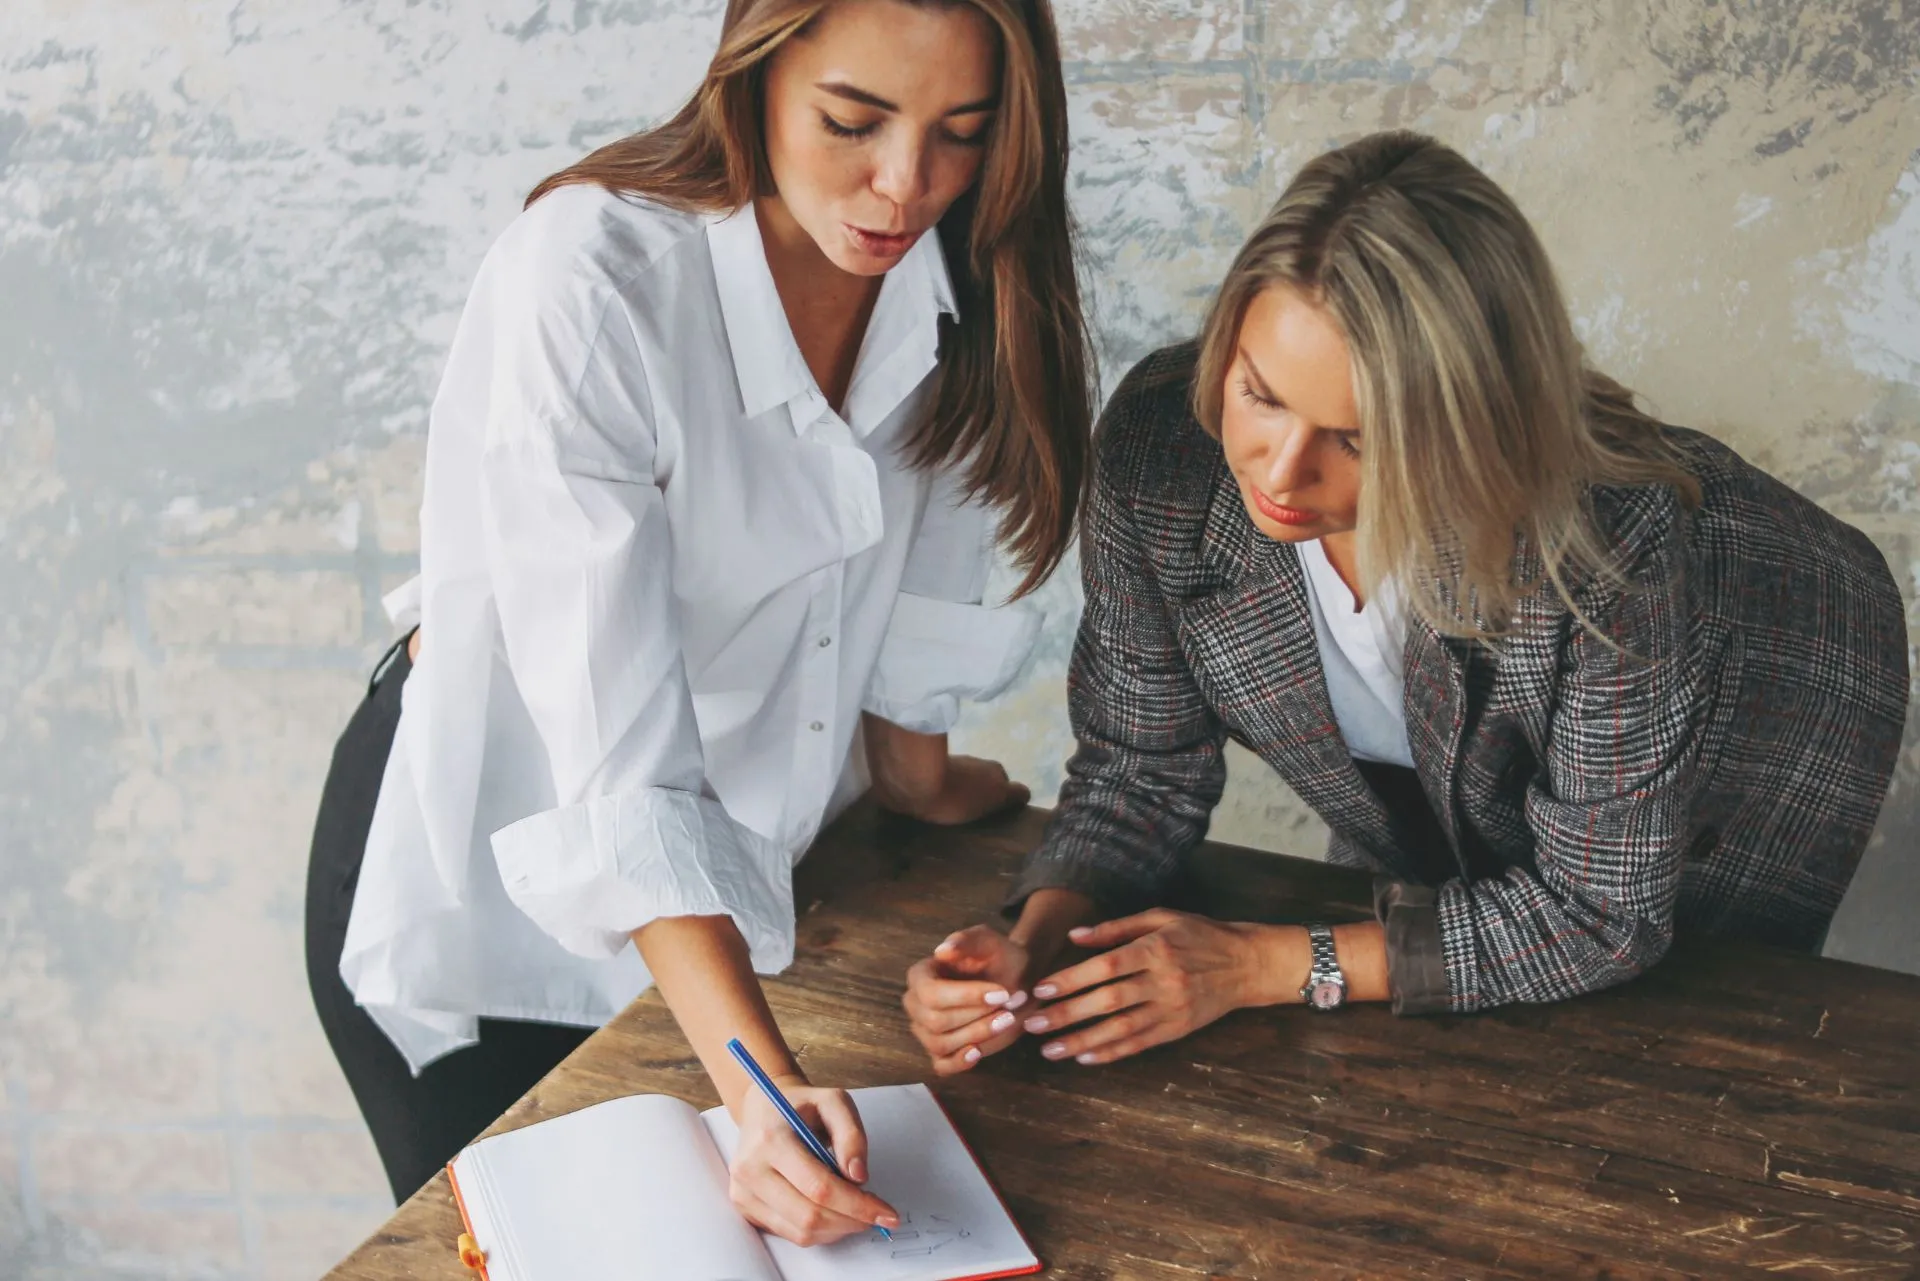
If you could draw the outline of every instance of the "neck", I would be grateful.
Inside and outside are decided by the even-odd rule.
[[[840,269],[820,248],[816,241],[794,218],[778,195],[756,198],[755,213],[770,269],[786,300],[789,285],[798,286],[811,296],[830,298],[849,311],[858,309],[861,301],[878,292],[882,278],[858,276]]]
[[[777,196],[758,197],[754,208],[768,264],[789,327],[820,390],[837,412],[842,408],[867,323],[879,295],[883,276],[863,277],[844,271],[832,262]]]
[[[1326,535],[1321,540],[1323,549],[1329,562],[1353,595],[1356,613],[1366,605],[1364,590],[1357,567],[1357,539],[1354,530],[1342,533]]]

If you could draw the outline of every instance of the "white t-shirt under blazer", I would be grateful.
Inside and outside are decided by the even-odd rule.
[[[928,233],[885,278],[839,415],[816,387],[783,314],[751,206],[729,217],[701,217],[575,185],[543,198],[506,229],[481,266],[432,409],[425,473],[420,576],[388,598],[396,623],[422,622],[423,639],[378,800],[341,963],[342,978],[415,1069],[475,1041],[479,1015],[598,1026],[651,983],[629,933],[661,915],[731,914],[762,973],[788,965],[795,936],[790,871],[821,827],[866,786],[857,732],[862,709],[923,733],[948,730],[963,699],[991,699],[1017,675],[1041,624],[1032,609],[981,607],[992,547],[989,513],[959,501],[955,477],[910,470],[899,450],[930,390],[940,316],[956,309],[938,238]]]
[[[1406,726],[1404,694],[1404,652],[1407,642],[1407,619],[1392,580],[1384,580],[1363,608],[1355,609],[1356,597],[1327,558],[1323,543],[1317,539],[1296,546],[1305,576],[1318,649],[1335,721],[1353,757],[1406,767],[1414,766]]]

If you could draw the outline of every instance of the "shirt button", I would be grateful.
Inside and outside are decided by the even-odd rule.
[[[817,643],[819,647],[824,648],[829,647],[833,643],[831,637],[822,636]]]
[[[825,728],[823,722],[816,720],[809,724],[810,730],[817,732],[821,731]]]

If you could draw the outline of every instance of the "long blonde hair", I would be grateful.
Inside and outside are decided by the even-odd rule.
[[[964,465],[967,488],[1001,510],[1000,538],[1024,576],[1014,595],[1025,595],[1046,579],[1070,546],[1085,485],[1092,411],[1091,361],[1074,270],[1073,237],[1066,196],[1067,108],[1056,30],[1047,0],[905,0],[940,8],[969,3],[991,21],[1000,42],[1001,89],[979,180],[948,211],[937,228],[957,294],[959,320],[943,327],[938,389],[905,448],[917,468]],[[609,144],[536,186],[528,205],[560,186],[587,182],[695,212],[730,212],[773,190],[764,144],[764,72],[769,57],[823,13],[832,0],[728,0],[717,54],[688,104],[660,125]]]
[[[1446,634],[1487,642],[1501,635],[1520,600],[1549,586],[1582,619],[1570,583],[1592,574],[1626,586],[1596,529],[1588,499],[1592,485],[1669,484],[1691,508],[1701,493],[1655,419],[1640,410],[1626,388],[1586,366],[1550,262],[1534,231],[1506,193],[1458,153],[1425,136],[1400,131],[1375,134],[1320,156],[1302,169],[1236,258],[1205,321],[1192,387],[1198,421],[1218,436],[1224,388],[1247,307],[1265,289],[1284,286],[1327,308],[1348,341],[1363,446],[1358,545],[1362,575],[1371,585],[1392,578],[1412,611]]]

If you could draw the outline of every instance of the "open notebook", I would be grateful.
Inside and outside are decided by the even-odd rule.
[[[730,1205],[727,1168],[738,1134],[723,1107],[700,1113],[680,1100],[657,1094],[622,1098],[474,1143],[448,1166],[461,1213],[486,1262],[487,1281],[581,1281],[586,1278],[618,1278],[622,1281],[977,1281],[1036,1273],[1041,1265],[931,1091],[919,1084],[852,1090],[869,1138],[870,1190],[889,1202],[903,1219],[890,1242],[874,1231],[827,1246],[804,1248],[754,1230]]]

